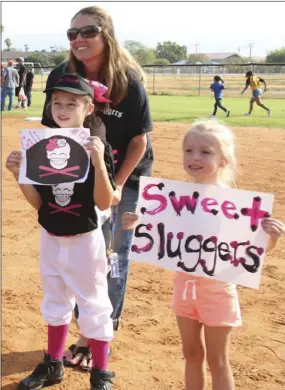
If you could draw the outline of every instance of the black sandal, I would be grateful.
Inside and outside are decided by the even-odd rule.
[[[81,361],[80,364],[80,368],[82,371],[89,372],[92,370],[92,367],[89,367],[88,365],[90,361],[92,358],[92,353],[90,349],[91,348],[85,347],[81,347],[82,349],[83,356]],[[81,364],[84,357],[86,358],[87,362],[87,366],[83,366]],[[110,357],[112,352],[111,353],[111,349],[109,349],[108,352],[108,357]],[[83,352],[83,349],[85,349],[85,352]]]
[[[87,356],[89,349],[88,347],[79,346],[78,348],[75,344],[72,344],[68,349],[72,354],[72,359],[78,354],[82,354],[82,358],[76,363],[72,363],[72,362],[65,359],[65,355],[63,358],[63,363],[65,367],[76,367],[80,365],[84,356]]]
[[[93,367],[89,367],[88,365],[90,361],[91,359],[92,361],[92,353],[89,347],[80,347],[82,348],[82,352],[83,356],[81,361],[80,364],[80,368],[83,372],[84,371],[90,372],[92,368]],[[87,364],[87,366],[82,366],[81,364],[84,358],[86,358]]]

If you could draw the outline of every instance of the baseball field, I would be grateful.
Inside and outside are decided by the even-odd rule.
[[[2,201],[2,390],[15,390],[17,382],[32,371],[42,358],[47,341],[46,326],[41,318],[40,307],[42,292],[40,284],[38,252],[39,246],[39,228],[36,214],[23,198],[12,176],[5,168],[5,162],[10,150],[20,148],[20,129],[41,128],[40,122],[26,122],[24,117],[41,116],[44,95],[36,92],[33,97],[33,107],[26,110],[14,110],[2,116],[2,176],[3,180]],[[132,262],[130,272],[121,328],[114,338],[109,367],[117,373],[114,390],[172,390],[183,389],[183,378],[184,362],[174,317],[169,308],[172,291],[172,273],[166,270]],[[285,238],[266,258],[259,290],[239,287],[243,319],[243,327],[232,332],[231,359],[237,390],[280,390],[285,388]],[[223,102],[231,111],[231,116],[227,119],[222,111],[217,116],[233,128],[237,141],[239,167],[238,188],[243,189],[261,191],[275,194],[274,217],[285,221],[285,105],[283,99],[263,99],[273,111],[273,116],[269,118],[266,112],[256,107],[251,117],[243,117],[248,108],[249,94],[242,98],[226,97]],[[190,123],[195,119],[208,116],[212,109],[213,101],[212,97],[164,96],[149,96],[154,123],[154,128],[151,135],[155,156],[153,176],[181,180],[186,178],[181,167],[181,140]],[[55,387],[60,390],[88,388],[89,378],[87,374],[76,369],[66,369],[66,380]],[[72,322],[67,345],[75,341],[77,333],[76,326]]]

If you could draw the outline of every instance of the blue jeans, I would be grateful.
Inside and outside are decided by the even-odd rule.
[[[135,212],[138,198],[138,191],[124,186],[122,193],[122,198],[119,204],[113,207],[113,212],[116,216],[115,227],[113,237],[113,243],[112,250],[118,254],[119,264],[119,278],[109,278],[108,283],[109,297],[113,307],[112,317],[114,325],[114,330],[118,329],[120,317],[122,312],[126,288],[127,279],[129,268],[129,255],[133,232],[132,230],[123,230],[121,221],[122,215],[126,212]],[[107,248],[110,240],[110,219],[105,222],[102,228],[106,243]]]
[[[8,110],[9,112],[12,108],[14,99],[15,89],[13,88],[6,87],[2,87],[1,92],[1,111],[4,111],[5,107],[5,101],[7,96],[9,96],[9,101]]]

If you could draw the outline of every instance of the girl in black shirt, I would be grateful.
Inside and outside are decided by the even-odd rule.
[[[82,183],[69,182],[52,185],[34,185],[23,184],[19,185],[28,202],[37,210],[41,227],[40,269],[44,298],[41,309],[44,318],[48,324],[48,347],[43,363],[39,364],[32,374],[20,382],[18,389],[36,389],[61,382],[64,376],[63,355],[65,341],[75,302],[79,305],[81,315],[78,321],[81,332],[89,341],[90,348],[94,356],[90,382],[92,390],[105,388],[111,389],[111,379],[116,375],[107,369],[109,343],[113,336],[113,326],[111,317],[112,307],[108,294],[106,248],[102,231],[98,226],[98,220],[95,205],[101,210],[107,210],[111,205],[115,189],[113,153],[109,145],[93,135],[88,140],[86,147],[90,152],[91,164],[86,181]],[[102,94],[108,89],[98,83],[91,83],[76,74],[67,74],[59,79],[55,86],[45,91],[50,97],[50,104],[48,108],[55,123],[61,128],[82,128],[85,117],[91,115],[94,109],[93,100],[101,102],[108,101]],[[6,165],[18,181],[21,152],[13,151],[8,158]],[[48,153],[66,146],[66,140],[55,138],[45,147]],[[55,164],[62,164],[60,158]]]

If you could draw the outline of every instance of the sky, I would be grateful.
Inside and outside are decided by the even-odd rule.
[[[6,38],[10,38],[14,47],[24,50],[24,45],[28,44],[30,51],[43,49],[50,51],[52,46],[62,46],[68,49],[69,45],[66,35],[72,17],[81,8],[92,5],[97,5],[109,11],[113,19],[117,38],[122,45],[126,39],[138,41],[151,48],[156,48],[157,42],[172,41],[188,47],[188,55],[197,52],[203,53],[236,52],[243,56],[249,56],[249,44],[252,43],[252,56],[266,56],[267,52],[284,47],[285,43],[285,30],[284,26],[285,2],[233,2],[229,1],[217,2],[161,2],[157,1],[145,2],[126,1],[100,2],[41,2],[37,1],[23,2],[1,2],[1,12],[4,29],[2,36],[2,49],[6,48],[4,42]]]

